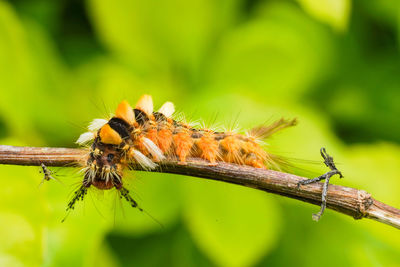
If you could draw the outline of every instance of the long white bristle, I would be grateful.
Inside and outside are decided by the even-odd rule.
[[[144,169],[149,170],[153,169],[157,167],[157,164],[156,164],[150,159],[140,152],[136,150],[133,150],[133,157],[139,165],[141,165]]]
[[[166,159],[165,158],[165,157],[163,154],[163,153],[159,147],[154,144],[151,140],[147,138],[143,138],[143,144],[145,147],[158,161]]]
[[[94,119],[89,125],[88,127],[89,131],[97,131],[107,123],[108,121],[104,119]]]
[[[171,102],[167,102],[163,104],[158,111],[158,112],[163,114],[163,115],[167,117],[171,117],[171,116],[175,111],[174,104]]]
[[[95,140],[95,133],[91,132],[86,132],[80,135],[80,136],[75,143],[80,144],[78,145],[83,145],[93,140],[94,138]]]

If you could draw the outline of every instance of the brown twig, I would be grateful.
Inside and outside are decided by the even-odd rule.
[[[197,177],[237,184],[253,188],[299,200],[317,205],[321,205],[321,193],[323,188],[323,184],[319,183],[297,186],[298,182],[307,178],[277,171],[258,169],[250,167],[224,163],[220,163],[215,166],[212,166],[203,161],[199,160],[190,159],[186,165],[179,165],[176,161],[170,160],[162,163],[160,168],[155,170],[157,172],[164,172]],[[356,219],[369,218],[400,229],[400,210],[389,206],[374,199],[366,191],[342,186],[330,185],[328,190],[327,199],[327,208],[349,215]],[[20,147],[0,145],[0,164],[39,166],[43,163],[47,166],[56,166],[60,167],[69,166],[75,166],[83,164],[86,158],[86,151],[81,149],[59,148],[33,147]],[[136,170],[142,170],[140,166],[134,165],[131,167]]]

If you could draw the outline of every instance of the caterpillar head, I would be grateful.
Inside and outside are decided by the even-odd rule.
[[[88,187],[92,185],[100,189],[109,189],[115,186],[116,187],[122,186],[121,180],[122,174],[122,170],[124,165],[121,161],[124,159],[129,148],[128,142],[130,142],[130,133],[132,129],[132,125],[135,121],[135,116],[133,110],[126,101],[122,101],[119,105],[116,111],[116,115],[108,121],[98,119],[93,121],[89,128],[91,132],[83,134],[78,140],[79,144],[87,140],[93,140],[93,144],[91,145],[85,173],[84,185]]]
[[[141,165],[144,169],[153,169],[157,166],[151,159],[145,156],[150,154],[155,162],[165,159],[162,150],[142,134],[142,129],[146,128],[148,124],[154,123],[153,106],[151,96],[145,94],[137,103],[135,109],[130,106],[127,101],[123,101],[118,105],[114,117],[109,120],[95,119],[89,126],[89,132],[82,134],[76,143],[83,144],[93,140],[93,144],[90,148],[89,158],[87,162],[84,184],[87,186],[93,185],[101,189],[108,189],[114,187],[122,186],[121,180],[122,172],[123,167],[127,165],[127,161],[135,161]],[[173,113],[174,108],[172,103],[167,102],[154,114],[160,117],[164,116],[165,118]],[[146,155],[142,154],[133,144],[139,141],[143,145]]]
[[[126,149],[130,147],[126,145],[124,139],[129,138],[129,132],[125,129],[127,133],[122,133],[114,129],[113,124],[119,118],[113,118],[106,124],[99,129],[96,137],[90,149],[89,158],[87,162],[87,168],[84,181],[86,182],[87,186],[93,185],[100,189],[109,189],[115,186],[117,188],[122,185],[121,181],[123,164],[121,162],[126,154]]]
[[[123,165],[121,162],[124,157],[124,150],[115,145],[102,143],[99,138],[97,138],[92,145],[90,151],[86,169],[84,182],[86,186],[94,185],[96,187],[100,189],[110,189],[114,186],[118,188],[121,183]]]

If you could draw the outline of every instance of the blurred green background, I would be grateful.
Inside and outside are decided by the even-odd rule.
[[[74,141],[93,118],[107,117],[122,99],[135,103],[143,93],[152,94],[157,107],[169,99],[191,120],[202,119],[208,125],[215,121],[228,126],[236,122],[244,129],[282,117],[297,117],[300,122],[297,127],[285,131],[268,141],[270,151],[292,158],[320,161],[319,150],[323,145],[334,156],[346,179],[332,179],[333,183],[365,189],[378,199],[390,205],[400,207],[400,108],[399,5],[397,0],[368,1],[364,0],[203,0],[113,1],[91,0],[16,0],[0,2],[0,144],[75,147]],[[0,266],[7,266],[288,266],[400,266],[400,232],[388,226],[367,220],[356,221],[346,216],[328,210],[317,224],[310,218],[319,207],[243,187],[194,178],[164,174],[129,173],[126,179],[140,204],[154,219],[118,201],[115,192],[91,191],[84,202],[61,224],[69,197],[82,178],[76,170],[60,169],[58,175],[63,184],[52,181],[37,188],[42,177],[37,167],[0,166]],[[327,171],[320,163],[302,167],[317,174]]]

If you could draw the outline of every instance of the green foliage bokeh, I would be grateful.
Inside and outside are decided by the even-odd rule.
[[[167,101],[174,102],[179,112],[184,112],[189,120],[203,119],[206,125],[217,124],[231,127],[238,124],[242,130],[282,117],[297,117],[301,124],[267,141],[272,152],[292,158],[320,161],[318,150],[323,146],[334,156],[346,179],[333,179],[333,183],[365,189],[386,204],[400,207],[400,107],[399,6],[396,1],[320,0],[275,1],[259,0],[161,0],[157,1],[119,0],[114,1],[94,0],[81,1],[19,0],[10,2],[0,0],[0,144],[14,145],[75,147],[74,142],[92,118],[108,117],[120,100],[126,99],[133,104],[144,93],[152,94],[156,107]],[[115,192],[91,191],[84,203],[79,204],[63,224],[67,200],[82,178],[75,170],[57,169],[62,184],[53,181],[37,188],[41,178],[38,167],[1,166],[0,171],[0,266],[265,266],[270,265],[325,266],[397,266],[400,262],[400,232],[388,226],[366,220],[359,221],[328,210],[319,223],[311,221],[311,215],[318,207],[243,187],[188,177],[163,174],[129,173],[126,180],[134,195],[149,215],[134,210],[116,198]],[[305,164],[299,159],[301,167],[315,174],[326,171],[321,164]]]

